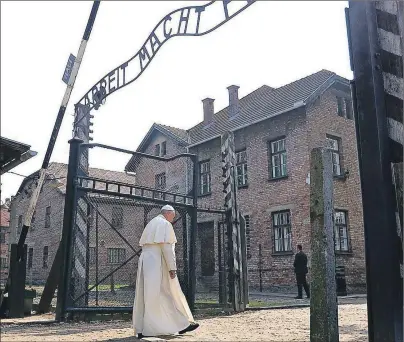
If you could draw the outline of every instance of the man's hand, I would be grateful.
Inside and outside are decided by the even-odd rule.
[[[176,276],[176,270],[172,270],[170,271],[169,272],[171,280],[172,278],[173,280]]]

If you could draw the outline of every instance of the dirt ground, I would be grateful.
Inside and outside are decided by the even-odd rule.
[[[309,308],[300,308],[298,309],[285,309],[250,311],[235,315],[204,318],[197,319],[201,326],[197,331],[183,336],[162,337],[163,340],[182,341],[272,341],[276,342],[293,341],[309,341]],[[1,341],[119,341],[123,342],[136,341],[129,321],[116,321],[85,323],[66,323],[46,325],[34,324],[19,324],[3,321],[1,325]],[[367,311],[366,304],[348,304],[339,306],[340,341],[367,342]],[[34,319],[52,319],[53,316],[38,317]]]

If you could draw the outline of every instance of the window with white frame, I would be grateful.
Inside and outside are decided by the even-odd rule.
[[[160,173],[155,176],[155,188],[159,190],[165,190],[166,188],[166,173]],[[161,200],[164,196],[164,194],[156,192],[155,197],[156,198],[160,198]]]
[[[343,97],[337,96],[337,115],[348,119],[353,119],[353,112],[352,101],[349,99],[345,97]]]
[[[6,257],[1,257],[0,260],[0,268],[2,269],[6,269],[8,268],[8,264],[7,259]]]
[[[238,187],[242,187],[247,185],[248,183],[247,162],[247,157],[246,150],[244,150],[236,153],[236,163],[237,177],[237,181]]]
[[[275,253],[288,252],[292,251],[291,236],[291,229],[290,210],[286,211],[276,212],[272,213],[273,231],[274,251]]]
[[[286,138],[281,139],[277,140],[270,143],[271,167],[271,178],[278,178],[287,176],[287,163],[286,142]]]
[[[155,147],[155,154],[156,156],[160,156],[160,151],[161,149],[160,144],[156,144]]]
[[[347,223],[347,212],[345,211],[339,210],[335,210],[334,217],[334,232],[335,250],[337,251],[348,252],[349,250],[348,228]]]
[[[123,248],[108,248],[107,251],[108,263],[110,264],[114,264],[121,263],[125,261],[126,261],[126,250]]]
[[[328,136],[326,138],[327,146],[331,151],[332,155],[333,173],[336,177],[341,175],[341,160],[340,143],[340,139],[334,137]]]
[[[200,184],[200,195],[210,194],[211,190],[211,176],[210,165],[210,161],[203,161],[205,162],[201,162],[199,166],[200,166],[199,170],[200,174],[200,180],[199,178]]]

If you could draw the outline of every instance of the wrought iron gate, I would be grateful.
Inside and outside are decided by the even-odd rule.
[[[192,309],[195,302],[195,284],[193,270],[195,252],[192,247],[195,239],[192,227],[196,224],[197,209],[196,204],[194,170],[196,163],[196,156],[186,153],[167,158],[134,152],[97,144],[82,144],[80,140],[72,139],[71,144],[68,179],[67,184],[63,241],[65,248],[65,259],[64,282],[58,289],[63,292],[63,300],[58,302],[63,318],[66,313],[83,312],[131,312],[134,299],[138,259],[141,252],[138,242],[147,222],[159,214],[162,205],[169,204],[175,207],[177,214],[173,226],[177,237],[176,254],[179,280]],[[87,173],[81,171],[79,164],[88,148],[101,148],[108,151],[128,154],[127,173],[88,168]]]
[[[169,204],[175,208],[177,214],[173,225],[178,242],[176,246],[177,269],[179,281],[192,310],[215,307],[231,309],[235,307],[233,292],[235,278],[231,276],[231,254],[227,251],[233,249],[231,242],[233,219],[225,209],[197,208],[197,156],[186,153],[167,158],[124,150],[99,144],[83,144],[81,140],[73,139],[71,143],[62,242],[65,263],[64,267],[63,280],[59,285],[58,309],[61,319],[71,318],[77,313],[98,313],[131,312],[135,293],[137,265],[141,251],[138,242],[145,226],[151,219],[159,214],[162,205]],[[88,165],[88,148],[102,149],[111,153],[123,153],[129,155],[125,173],[88,168],[86,173],[80,165]]]

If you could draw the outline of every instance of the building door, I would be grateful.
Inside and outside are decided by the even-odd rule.
[[[214,237],[214,222],[206,222],[198,224],[199,235],[200,239],[200,244],[201,276],[213,276],[215,272],[215,260]]]

